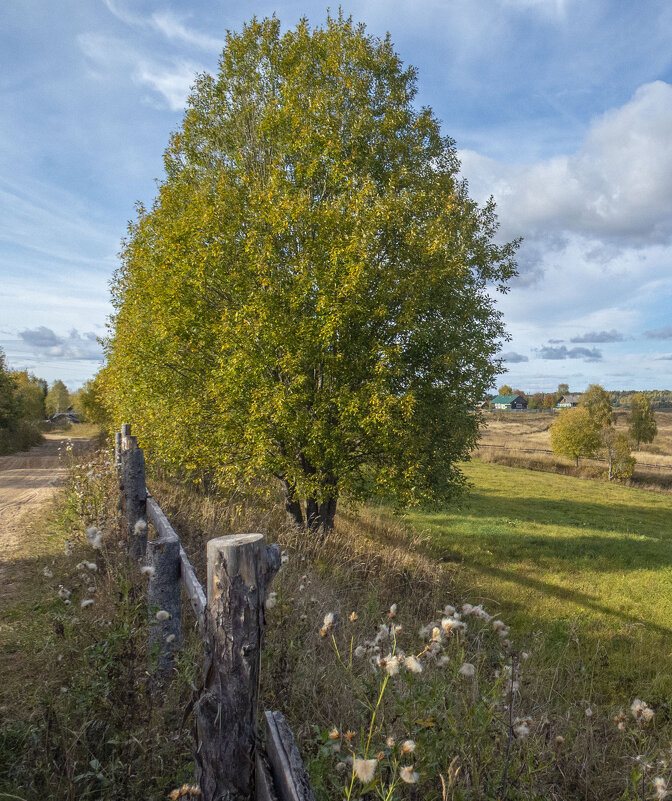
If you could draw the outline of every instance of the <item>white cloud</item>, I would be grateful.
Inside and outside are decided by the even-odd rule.
[[[633,245],[668,242],[672,234],[672,86],[661,80],[640,87],[629,102],[593,121],[578,152],[553,158],[530,165],[503,164],[470,151],[461,151],[463,169],[476,196],[494,194],[503,228],[507,236],[540,231],[569,231],[603,240],[614,240]]]
[[[190,61],[180,59],[167,66],[155,62],[143,60],[136,66],[133,76],[136,83],[148,86],[163,96],[172,112],[184,109],[190,89],[194,82],[197,73],[203,71],[198,65]]]

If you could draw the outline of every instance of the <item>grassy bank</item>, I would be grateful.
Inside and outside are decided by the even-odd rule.
[[[427,551],[438,560],[455,565],[455,580],[470,599],[487,599],[495,603],[519,631],[544,636],[549,649],[556,640],[561,644],[569,631],[579,630],[586,645],[600,653],[600,671],[595,677],[594,688],[603,698],[615,701],[624,689],[666,701],[672,693],[672,672],[668,668],[672,637],[672,567],[669,554],[672,546],[672,496],[598,482],[474,462],[464,468],[474,487],[463,510],[409,515],[408,524],[428,537]]]

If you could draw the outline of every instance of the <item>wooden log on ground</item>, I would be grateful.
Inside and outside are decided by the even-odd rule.
[[[255,763],[257,702],[260,658],[263,636],[266,591],[280,564],[280,549],[276,546],[265,547],[262,534],[241,534],[209,540],[207,547],[208,567],[204,675],[203,687],[195,708],[196,751],[195,756],[196,777],[202,793],[203,801],[248,801],[252,797]]]
[[[160,676],[166,676],[172,667],[174,651],[181,645],[181,602],[180,583],[181,579],[180,544],[178,539],[158,537],[147,542],[147,564],[151,569],[149,576],[147,599],[151,614],[150,631],[150,647],[157,649],[157,670]]]
[[[202,632],[204,625],[206,602],[206,596],[179,538],[165,515],[156,501],[148,493],[147,502],[147,513],[148,519],[156,530],[160,538],[167,540],[175,539],[179,544],[180,576],[193,611],[196,616],[199,626]]]
[[[282,713],[265,711],[264,716],[264,723],[266,743],[265,749],[276,794],[278,801],[315,801],[315,796],[311,786],[308,775],[302,760],[293,734]]]
[[[122,501],[126,524],[126,534],[129,544],[129,554],[131,558],[138,559],[145,555],[147,543],[146,507],[145,466],[143,450],[137,447],[137,441],[135,437],[127,436],[126,441],[128,449],[122,451],[122,469],[121,473]]]

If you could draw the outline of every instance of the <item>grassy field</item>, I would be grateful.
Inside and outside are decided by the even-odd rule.
[[[528,641],[541,634],[549,655],[557,643],[567,643],[567,632],[576,631],[585,647],[601,654],[595,688],[611,701],[624,692],[649,693],[663,701],[672,695],[672,671],[669,667],[672,644],[672,496],[565,476],[523,470],[475,461],[464,468],[473,486],[467,505],[458,511],[410,514],[408,521],[412,528],[427,535],[429,552],[443,562],[455,564],[455,577],[461,593],[471,602],[482,601],[501,610],[501,614]]]

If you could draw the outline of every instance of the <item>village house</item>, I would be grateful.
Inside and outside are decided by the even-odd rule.
[[[570,408],[578,406],[582,398],[582,393],[575,393],[573,394],[569,394],[563,395],[556,405],[556,408],[562,409],[566,408]]]
[[[490,408],[493,410],[511,410],[518,411],[527,409],[528,403],[527,399],[520,395],[497,395],[490,403]]]

